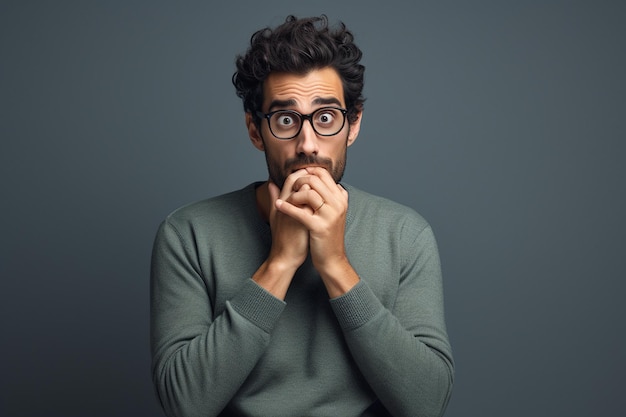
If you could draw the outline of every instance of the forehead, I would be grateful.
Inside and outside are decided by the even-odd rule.
[[[339,75],[336,70],[330,67],[319,69],[315,69],[305,74],[283,73],[271,73],[266,79],[263,85],[264,98],[263,103],[264,110],[268,111],[271,104],[277,101],[284,102],[288,101],[293,102],[295,107],[307,108],[318,99],[328,99],[333,98],[339,101],[341,106],[345,106],[343,94],[343,86]]]

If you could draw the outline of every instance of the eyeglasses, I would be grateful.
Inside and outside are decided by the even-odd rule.
[[[287,140],[292,139],[299,135],[305,120],[309,120],[314,131],[321,136],[333,136],[339,133],[345,125],[347,110],[335,107],[323,107],[309,114],[302,114],[292,110],[278,110],[265,114],[261,112],[256,112],[259,117],[267,119],[271,133],[278,139],[283,140]]]

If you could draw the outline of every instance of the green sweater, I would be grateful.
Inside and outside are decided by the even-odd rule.
[[[347,256],[362,280],[348,293],[331,301],[309,258],[297,271],[284,301],[277,299],[256,284],[251,277],[268,255],[271,243],[270,228],[257,211],[255,189],[259,184],[251,184],[244,189],[183,207],[169,215],[159,228],[154,245],[151,274],[151,337],[153,378],[162,407],[168,416],[412,416],[439,416],[443,414],[452,389],[453,361],[445,327],[440,263],[434,236],[428,223],[411,209],[347,186],[349,201],[345,237]]]

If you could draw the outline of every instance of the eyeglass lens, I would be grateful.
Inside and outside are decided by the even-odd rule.
[[[335,135],[341,130],[344,124],[344,115],[340,109],[332,108],[322,108],[317,110],[309,116],[300,114],[294,111],[286,110],[273,113],[269,120],[272,133],[278,138],[291,138],[296,136],[300,131],[304,118],[309,119],[316,133],[326,136]]]

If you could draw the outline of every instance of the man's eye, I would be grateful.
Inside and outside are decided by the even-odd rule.
[[[278,118],[278,123],[282,126],[289,126],[293,124],[294,122],[293,117],[289,115],[283,115]]]
[[[325,112],[318,115],[317,121],[322,124],[329,124],[333,123],[335,115],[331,112]]]

